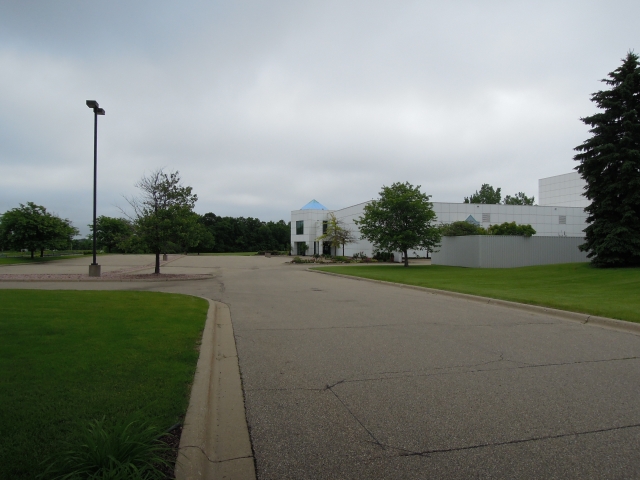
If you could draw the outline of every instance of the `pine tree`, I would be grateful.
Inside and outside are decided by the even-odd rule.
[[[640,266],[640,68],[637,54],[629,52],[622,65],[611,73],[602,81],[611,87],[593,94],[592,101],[603,111],[581,119],[586,124],[590,126],[591,137],[575,149],[578,153],[573,159],[580,162],[576,169],[587,184],[585,195],[592,203],[585,209],[587,213],[586,243],[579,247],[589,255],[594,265],[606,267],[631,266]]]

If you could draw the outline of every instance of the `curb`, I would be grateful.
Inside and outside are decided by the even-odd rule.
[[[132,279],[122,278],[118,279],[105,277],[93,277],[77,279],[12,279],[0,278],[0,282],[57,282],[84,282],[91,283],[98,282],[96,283],[113,282],[158,282],[181,281],[195,281],[208,280],[215,277],[212,276],[214,275],[202,274],[207,276],[195,278],[162,278]],[[92,281],[90,278],[100,278]]]
[[[637,335],[640,335],[640,323],[626,321],[580,313],[555,309],[554,308],[538,306],[474,295],[431,288],[372,279],[317,270],[308,269],[309,272],[336,276],[356,280],[388,285],[396,287],[421,291],[433,294],[447,296],[476,302],[497,305],[527,311],[538,314],[543,314],[581,323],[585,325],[591,325]]]
[[[210,479],[226,478],[256,480],[254,460],[245,414],[243,394],[234,335],[229,308],[225,304],[207,299],[210,303],[203,335],[200,353],[180,442],[175,474],[177,480]]]

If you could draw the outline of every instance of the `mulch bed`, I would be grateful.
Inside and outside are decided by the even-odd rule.
[[[169,447],[169,448],[163,456],[164,459],[168,462],[170,466],[166,466],[160,467],[167,479],[175,479],[175,464],[178,454],[180,440],[182,432],[182,424],[178,424],[170,430],[159,439]]]

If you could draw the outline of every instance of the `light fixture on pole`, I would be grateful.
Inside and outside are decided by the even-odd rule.
[[[96,231],[96,207],[97,175],[97,129],[98,115],[105,115],[105,110],[99,107],[98,101],[92,100],[87,100],[86,103],[87,107],[93,109],[94,115],[94,169],[93,192],[93,261],[89,268],[89,276],[94,277],[99,277],[101,274],[101,270],[100,265],[97,264],[96,239],[97,238]]]

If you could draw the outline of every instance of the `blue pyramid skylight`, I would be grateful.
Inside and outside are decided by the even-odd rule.
[[[314,199],[301,208],[300,210],[328,210],[327,208],[318,202]]]

